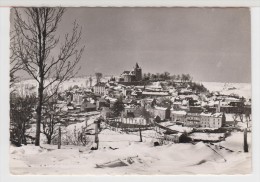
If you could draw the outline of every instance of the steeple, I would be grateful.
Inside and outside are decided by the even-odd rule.
[[[137,62],[134,69],[135,76],[135,80],[137,81],[141,81],[142,79],[142,71],[141,66],[140,68]]]

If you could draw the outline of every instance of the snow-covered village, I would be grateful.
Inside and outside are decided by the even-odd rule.
[[[64,45],[51,57],[51,51],[57,44],[59,38],[55,39],[55,32],[63,14],[64,8],[18,8],[13,10],[13,39],[11,39],[11,55],[10,108],[10,172],[15,175],[57,175],[61,174],[72,175],[133,175],[226,174],[230,175],[251,173],[252,158],[251,82],[243,82],[229,80],[227,75],[227,81],[219,80],[214,71],[215,63],[209,65],[208,70],[199,69],[207,64],[201,63],[200,67],[183,66],[181,71],[170,69],[171,61],[161,69],[159,59],[156,66],[143,58],[129,58],[133,61],[116,63],[112,71],[106,71],[111,68],[94,67],[90,63],[86,65],[80,63],[88,60],[82,60],[85,51],[91,53],[92,47],[88,48],[88,43],[77,50],[78,43],[82,35],[90,32],[79,30],[80,24],[74,23],[71,35],[66,35]],[[241,72],[225,70],[225,61],[218,65],[221,71],[217,71],[219,75],[229,73],[241,75]],[[25,79],[17,73],[21,70],[30,76]],[[99,61],[94,60],[95,64],[105,65],[105,61]],[[79,75],[75,69],[79,64],[81,68]],[[69,16],[67,11],[64,15],[66,20],[70,21]],[[206,80],[207,75],[217,79]],[[206,81],[201,81],[200,73]],[[27,22],[25,15],[30,15]],[[238,75],[233,77],[238,80]],[[105,48],[105,44],[100,47]]]

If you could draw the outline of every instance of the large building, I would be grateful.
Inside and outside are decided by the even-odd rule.
[[[142,68],[140,67],[139,66],[137,62],[133,70],[131,71],[125,71],[121,74],[121,78],[123,82],[132,82],[141,81],[142,79]]]
[[[106,83],[100,82],[96,84],[93,88],[94,93],[96,93],[102,95],[106,95],[107,93],[106,87],[107,89]]]

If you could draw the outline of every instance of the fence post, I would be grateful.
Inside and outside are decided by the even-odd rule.
[[[245,128],[244,131],[244,152],[248,152],[248,148],[247,137],[247,128]]]
[[[99,146],[98,130],[98,121],[96,121],[94,122],[95,126],[95,142],[97,145],[97,150]]]
[[[123,116],[123,112],[121,112],[121,129],[122,133],[124,129]]]
[[[140,142],[142,142],[142,138],[141,127],[139,126],[140,139]]]
[[[58,149],[62,148],[61,147],[61,128],[59,126],[58,135]]]
[[[88,118],[86,116],[85,121],[85,125],[87,129],[88,123]]]

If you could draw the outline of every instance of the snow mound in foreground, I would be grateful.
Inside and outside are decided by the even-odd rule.
[[[170,144],[154,147],[148,138],[143,138],[144,142],[139,142],[139,135],[121,133],[113,131],[105,130],[100,132],[99,141],[99,149],[94,151],[90,150],[90,146],[62,145],[61,149],[57,150],[57,146],[49,145],[43,146],[44,149],[31,145],[19,147],[10,146],[11,170],[13,174],[81,174],[87,175],[100,174],[106,175],[142,174],[220,174],[248,174],[251,170],[251,154],[240,152],[236,150],[230,151],[225,148],[233,149],[231,144],[242,145],[241,140],[235,139],[243,136],[243,132],[237,132],[225,141],[218,143],[207,143],[199,142],[195,144]],[[105,166],[97,168],[96,164]],[[233,143],[234,139],[237,143]],[[132,158],[132,161],[127,159]],[[139,156],[136,158],[133,156]]]

